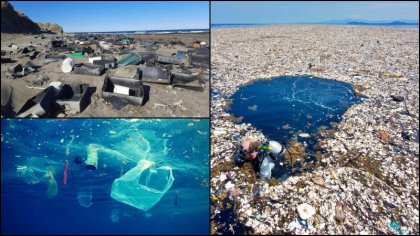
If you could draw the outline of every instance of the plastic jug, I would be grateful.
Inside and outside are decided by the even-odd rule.
[[[263,161],[260,167],[260,175],[261,179],[266,180],[271,178],[271,172],[275,165],[275,164],[271,157],[270,156],[266,156]]]

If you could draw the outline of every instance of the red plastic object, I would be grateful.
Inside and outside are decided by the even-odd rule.
[[[67,183],[67,179],[68,167],[69,163],[66,159],[65,168],[64,166],[63,181],[64,185],[68,184]]]

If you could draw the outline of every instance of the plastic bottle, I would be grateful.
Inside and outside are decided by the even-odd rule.
[[[87,152],[87,158],[85,162],[86,166],[87,169],[93,171],[97,169],[98,165],[98,155],[97,153],[98,149],[99,148],[94,145],[90,144],[88,147]]]
[[[260,173],[261,179],[266,180],[271,178],[271,170],[274,168],[275,164],[271,157],[270,156],[266,156],[263,161],[260,167]]]

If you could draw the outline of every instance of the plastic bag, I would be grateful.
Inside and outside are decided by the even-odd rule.
[[[80,205],[84,207],[89,208],[91,205],[92,207],[92,198],[93,200],[92,192],[92,188],[88,187],[84,187],[80,188],[77,194],[77,198]]]
[[[275,164],[271,157],[270,156],[266,156],[263,161],[260,167],[260,173],[261,179],[270,179],[271,177],[271,172],[275,165]]]
[[[118,201],[132,206],[142,210],[147,211],[157,203],[158,203],[163,196],[172,186],[174,180],[171,167],[165,166],[155,168],[155,163],[147,160],[141,160],[137,165],[137,166],[130,170],[122,176],[114,181],[111,191],[111,197]]]

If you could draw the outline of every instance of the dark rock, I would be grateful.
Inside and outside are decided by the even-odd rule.
[[[6,1],[1,1],[1,32],[10,33],[38,33],[41,31],[39,26],[21,12],[15,11],[12,5]]]
[[[40,28],[43,32],[59,34],[63,31],[63,29],[60,25],[51,23],[37,23]]]
[[[399,96],[391,95],[391,97],[394,101],[399,102],[400,102],[404,101],[404,97],[403,96]]]

